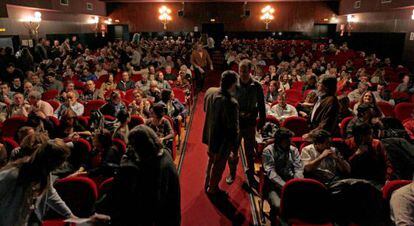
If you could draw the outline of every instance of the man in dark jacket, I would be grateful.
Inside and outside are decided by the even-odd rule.
[[[98,211],[111,215],[112,225],[135,226],[179,226],[181,221],[180,192],[179,178],[173,161],[167,150],[163,149],[158,137],[152,129],[145,125],[139,125],[130,131],[128,138],[129,141],[126,155],[121,162],[121,166],[114,179],[112,188],[107,194],[103,201],[98,206]]]
[[[210,90],[205,97],[206,102],[206,115],[207,115],[204,127],[203,142],[208,145],[208,150],[209,160],[206,178],[206,190],[208,194],[214,195],[221,192],[218,186],[227,162],[230,153],[236,149],[238,145],[239,125],[239,118],[238,105],[236,99],[230,94],[235,92],[238,74],[233,71],[226,71],[222,74],[220,90]]]
[[[256,186],[257,182],[254,177],[254,164],[255,150],[254,152],[256,129],[261,130],[264,125],[266,117],[265,101],[263,89],[260,83],[252,78],[250,73],[252,68],[252,63],[248,60],[242,60],[239,65],[239,74],[240,72],[239,84],[237,88],[236,94],[240,112],[239,120],[240,124],[240,132],[239,143],[240,145],[242,138],[244,143],[244,155],[246,156],[247,166],[246,172],[248,180],[251,186]],[[236,149],[232,157],[229,162],[230,174],[226,179],[227,184],[232,184],[235,178],[238,161],[238,153]],[[256,124],[256,119],[259,118],[257,125]]]
[[[336,91],[336,87],[337,81],[335,77],[326,76],[326,77],[321,78],[318,84],[318,100],[315,105],[312,111],[310,119],[311,129],[322,129],[334,134],[337,126],[339,108],[339,104],[336,95],[335,97]]]

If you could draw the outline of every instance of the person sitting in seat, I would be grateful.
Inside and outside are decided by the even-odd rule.
[[[120,92],[115,91],[111,93],[109,101],[99,109],[103,115],[109,115],[113,117],[117,117],[118,113],[122,110],[126,110],[126,108],[122,101]]]
[[[67,110],[68,109],[70,109],[75,112],[77,116],[82,116],[84,112],[84,105],[78,102],[77,99],[77,98],[74,92],[71,91],[66,94],[66,98],[65,102],[58,107],[55,112],[55,115],[59,120],[62,116],[63,112]]]
[[[341,154],[336,148],[331,145],[331,134],[324,130],[316,130],[311,132],[310,137],[313,143],[307,146],[302,149],[301,156],[304,166],[304,175],[311,178],[315,179],[325,184],[329,184],[349,174],[351,169],[349,164],[344,160]]]
[[[298,149],[291,144],[291,138],[293,134],[289,129],[281,128],[275,132],[274,139],[274,144],[268,145],[263,152],[263,165],[265,176],[265,192],[270,203],[271,209],[271,219],[276,219],[280,206],[280,200],[282,188],[288,180],[295,178],[303,178],[303,166]],[[275,222],[271,223],[275,225]]]
[[[287,118],[294,116],[299,116],[295,107],[291,105],[286,102],[286,97],[284,94],[280,94],[277,99],[278,101],[278,103],[271,108],[268,114],[275,116],[279,121],[283,121]]]
[[[373,130],[371,125],[367,123],[361,123],[354,126],[352,133],[353,137],[349,138],[345,142],[352,154],[348,160],[351,166],[351,178],[364,179],[370,181],[379,188],[384,184],[386,180],[390,180],[393,170],[391,163],[389,161],[381,141],[373,138]]]

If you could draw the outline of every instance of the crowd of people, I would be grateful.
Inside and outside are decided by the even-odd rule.
[[[178,136],[186,123],[193,97],[203,88],[205,77],[214,67],[208,50],[215,49],[213,41],[198,41],[191,32],[186,38],[165,37],[161,39],[134,38],[132,42],[115,41],[95,50],[87,49],[75,36],[62,42],[40,39],[33,50],[23,48],[15,54],[10,47],[0,48],[0,119],[3,128],[0,144],[0,213],[11,213],[0,219],[0,225],[17,225],[34,224],[47,218],[50,208],[69,220],[78,218],[59,196],[53,186],[58,179],[85,176],[99,181],[114,177],[111,188],[96,206],[96,211],[106,215],[94,215],[90,220],[103,222],[111,220],[113,225],[180,225],[180,187],[174,159]],[[208,89],[204,98],[206,117],[202,141],[208,145],[209,160],[204,190],[212,197],[224,193],[218,186],[227,162],[230,169],[225,183],[231,184],[235,181],[242,141],[248,184],[255,189],[263,182],[263,195],[271,205],[271,216],[279,215],[282,188],[292,178],[313,178],[328,187],[338,187],[345,183],[365,183],[379,190],[389,181],[399,179],[412,180],[414,169],[413,151],[414,117],[402,122],[388,115],[380,106],[382,102],[393,106],[410,101],[414,88],[412,76],[405,67],[393,64],[390,59],[380,59],[374,54],[352,51],[346,44],[322,43],[301,40],[283,41],[270,38],[259,40],[231,39],[225,38],[221,44],[228,70],[222,73],[221,87]],[[412,215],[412,183],[400,190],[391,203],[392,220],[398,225],[402,222],[414,222]],[[295,134],[286,124],[293,119],[306,123],[301,125],[303,134]],[[15,120],[20,123],[17,128],[9,125]],[[256,180],[261,172],[265,181]],[[271,217],[274,224],[277,217]]]
[[[271,220],[275,225],[281,202],[282,189],[289,180],[296,178],[311,178],[320,182],[329,188],[343,186],[339,193],[346,193],[345,184],[366,183],[380,191],[387,182],[394,180],[412,180],[414,175],[413,141],[409,135],[412,134],[412,117],[402,122],[382,110],[378,103],[386,103],[392,106],[401,103],[411,101],[412,89],[412,76],[407,69],[400,65],[393,65],[389,58],[381,60],[374,54],[369,55],[349,49],[346,43],[339,45],[334,44],[330,39],[328,43],[319,43],[303,40],[283,41],[270,38],[261,40],[225,39],[221,42],[225,51],[225,59],[229,70],[222,73],[221,88],[210,88],[205,95],[206,122],[204,128],[203,142],[208,145],[209,161],[205,186],[206,192],[213,196],[225,193],[218,186],[227,161],[231,172],[226,178],[226,183],[231,184],[234,180],[240,144],[243,137],[244,145],[242,150],[247,162],[245,168],[249,185],[253,187],[258,187],[256,174],[264,173],[263,196],[271,206]],[[391,202],[392,218],[397,225],[413,224],[412,182],[404,190],[404,199],[397,199],[401,202]],[[385,224],[387,218],[384,213],[370,218],[360,213],[360,221],[368,221],[373,225]],[[261,164],[261,170],[255,170],[255,162]],[[402,79],[402,83],[394,86],[398,79]],[[288,122],[296,121],[290,127]],[[302,132],[296,135],[292,130]],[[401,209],[395,205],[402,205]]]
[[[25,225],[28,221],[31,225],[48,217],[48,211],[35,200],[41,200],[65,218],[77,219],[52,186],[55,181],[64,178],[86,176],[98,183],[107,178],[115,177],[112,191],[96,210],[109,215],[114,223],[120,225],[136,225],[136,217],[142,220],[142,225],[154,224],[161,225],[180,225],[180,191],[174,159],[182,137],[179,136],[185,128],[195,87],[201,87],[206,70],[213,69],[210,56],[191,34],[185,38],[164,37],[151,39],[139,38],[132,41],[116,41],[94,50],[88,49],[75,36],[62,42],[39,39],[32,51],[25,47],[14,53],[10,47],[0,48],[0,123],[4,125],[0,142],[0,196],[2,213],[10,212],[7,217],[0,217],[0,225]],[[127,197],[123,182],[130,184],[132,179],[136,181]],[[128,205],[136,214],[127,215],[119,210]],[[108,221],[106,215],[93,216],[91,221]],[[126,204],[133,196],[137,199]],[[14,121],[22,122],[16,125]],[[12,133],[6,128],[12,128]]]

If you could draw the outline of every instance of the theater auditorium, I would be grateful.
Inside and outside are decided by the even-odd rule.
[[[317,226],[414,226],[414,0],[44,0],[40,1],[0,0],[0,226]]]

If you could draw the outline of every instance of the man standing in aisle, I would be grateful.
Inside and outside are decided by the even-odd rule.
[[[244,145],[244,155],[246,156],[247,166],[246,172],[248,180],[251,186],[255,187],[258,184],[254,177],[254,161],[255,153],[254,149],[255,145],[256,123],[256,120],[259,114],[259,119],[257,125],[257,129],[260,130],[264,125],[266,117],[265,102],[263,90],[261,84],[253,79],[250,73],[252,66],[251,61],[246,59],[241,61],[239,65],[239,74],[240,72],[239,84],[236,91],[236,97],[239,104],[240,118],[239,116],[240,128],[239,144],[241,143],[241,139],[243,139]],[[236,174],[238,159],[238,150],[234,150],[230,157],[229,163],[230,171],[230,175],[225,179],[228,184],[233,184]]]
[[[208,152],[209,160],[206,174],[205,189],[209,195],[215,195],[223,192],[219,188],[218,184],[219,184],[229,156],[238,147],[239,127],[239,116],[237,100],[231,95],[235,93],[238,75],[233,71],[225,71],[222,75],[220,88],[211,88],[207,91],[204,99],[206,103],[204,103],[206,115],[203,131],[203,143],[208,144]]]
[[[197,92],[201,91],[203,87],[207,69],[213,70],[213,64],[209,54],[203,47],[202,43],[197,43],[191,55],[191,59],[190,60],[192,65],[194,69],[195,75],[196,84]]]

